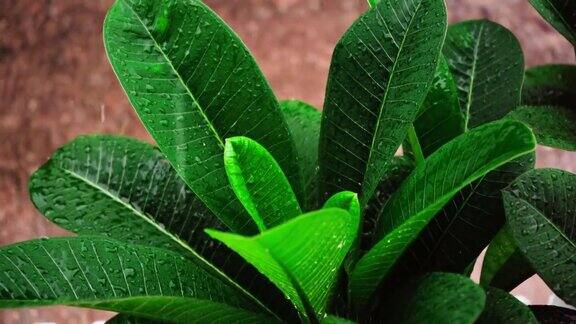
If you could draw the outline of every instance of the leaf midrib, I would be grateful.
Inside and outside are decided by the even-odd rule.
[[[472,69],[470,77],[470,82],[468,94],[467,96],[466,111],[464,123],[464,132],[467,132],[469,130],[468,126],[470,118],[470,109],[472,105],[472,96],[474,88],[476,72],[477,65],[478,59],[479,46],[481,41],[484,28],[485,24],[483,21],[480,25],[480,28],[478,32],[478,37],[475,43],[473,53],[473,58]]]

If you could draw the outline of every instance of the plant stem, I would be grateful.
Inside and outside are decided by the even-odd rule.
[[[409,128],[408,133],[408,138],[407,138],[412,150],[416,162],[416,166],[419,166],[423,164],[425,160],[415,129],[413,125]]]

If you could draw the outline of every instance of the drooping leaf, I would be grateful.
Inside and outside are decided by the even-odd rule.
[[[314,107],[304,102],[297,100],[286,100],[280,102],[280,106],[284,115],[293,138],[296,144],[296,149],[299,156],[299,165],[303,176],[305,201],[304,210],[309,211],[318,208],[318,145],[320,129],[321,115],[320,111]]]
[[[518,248],[513,238],[508,226],[504,226],[489,245],[483,260],[480,280],[480,284],[484,286],[490,286],[499,288],[506,291],[510,291],[532,276],[535,272],[531,266]]]
[[[575,111],[576,109],[576,66],[572,65],[561,65],[545,65],[533,67],[526,70],[522,94],[522,103],[528,105],[541,106],[539,105],[550,106],[548,105],[565,107]]]
[[[576,253],[576,175],[561,170],[549,169],[538,169],[527,173],[518,178],[512,185],[503,192],[508,224],[514,238],[519,248],[538,274],[559,297],[569,304],[576,305]]]
[[[576,151],[576,110],[571,109],[559,106],[520,106],[508,114],[506,117],[526,123],[531,127],[537,139],[538,143],[542,145],[565,150]]]
[[[533,313],[541,324],[572,324],[576,322],[576,310],[562,307],[546,305],[533,305],[529,307]]]
[[[453,77],[445,59],[442,55],[437,68],[432,87],[426,98],[417,118],[414,124],[415,130],[424,155],[427,157],[443,145],[464,132],[464,118],[459,105],[457,88]]]
[[[209,238],[202,230],[208,227],[222,229],[226,228],[184,183],[159,150],[148,144],[129,138],[106,135],[81,136],[61,148],[30,178],[30,198],[38,209],[50,220],[63,228],[78,234],[104,236],[125,242],[168,249],[205,264],[209,268],[217,267],[225,273],[223,280],[234,280],[264,300],[280,302],[274,310],[286,308],[279,298],[271,298],[281,294],[253,268],[225,246]]]
[[[258,226],[261,231],[281,224],[302,213],[296,197],[286,177],[278,164],[267,150],[257,142],[246,137],[233,137],[226,140],[224,156],[224,164],[231,186],[236,195]]]
[[[490,171],[506,163],[535,149],[534,136],[526,126],[520,123],[511,121],[500,121],[481,126],[456,138],[431,155],[422,166],[418,166],[386,203],[380,213],[377,230],[381,239],[358,263],[352,274],[350,287],[353,299],[358,308],[363,306],[408,247],[418,236],[430,221],[452,197],[467,185],[483,176]]]
[[[528,0],[532,5],[542,16],[550,24],[570,42],[576,47],[576,3],[571,0]]]
[[[247,136],[257,141],[269,150],[288,175],[298,195],[302,193],[294,144],[276,98],[250,54],[241,41],[225,23],[200,0],[171,0],[167,1],[145,0],[119,0],[111,7],[104,24],[104,39],[108,57],[127,95],[142,121],[170,162],[196,195],[230,228],[241,233],[257,233],[256,227],[239,203],[229,185],[223,166],[224,139],[233,136]]]
[[[446,12],[444,1],[438,0],[421,1],[387,0],[380,2],[373,8],[360,17],[348,30],[336,46],[332,59],[322,120],[319,150],[320,199],[325,200],[336,192],[347,190],[359,193],[363,207],[372,196],[389,162],[405,137],[408,129],[414,121],[431,85],[446,31]]]
[[[383,308],[379,310],[382,322],[414,324],[421,323],[473,323],[481,313],[484,307],[486,297],[482,289],[468,278],[460,275],[448,273],[431,273],[409,284],[398,293],[388,297]]]
[[[529,308],[513,296],[502,290],[491,287],[485,288],[486,296],[486,304],[482,313],[476,322],[478,324],[538,324],[538,321]]]
[[[58,304],[102,309],[159,320],[186,321],[217,321],[224,317],[230,320],[266,320],[268,316],[252,313],[266,310],[256,299],[249,299],[236,287],[220,279],[201,265],[194,263],[175,253],[161,249],[123,243],[104,238],[90,237],[72,238],[43,239],[20,243],[0,248],[0,308],[45,306]]]
[[[502,26],[488,20],[477,20],[458,23],[450,26],[448,32],[443,52],[457,85],[460,105],[465,118],[465,129],[470,129],[501,118],[519,104],[524,73],[524,63],[523,54],[519,42],[512,33]]]
[[[239,235],[208,230],[209,235],[223,242],[242,256],[264,274],[283,291],[301,313],[313,318],[322,318],[342,263],[356,237],[358,230],[358,218],[339,208],[329,208],[306,214],[296,218],[254,237],[244,237]],[[308,304],[313,310],[307,309]]]

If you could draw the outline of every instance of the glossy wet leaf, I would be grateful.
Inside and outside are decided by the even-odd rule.
[[[507,219],[513,236],[519,248],[538,274],[555,293],[568,304],[576,304],[576,252],[576,175],[565,171],[552,169],[539,169],[527,173],[518,178],[512,185],[503,192]]]
[[[257,142],[245,137],[233,137],[226,140],[224,156],[224,164],[231,186],[236,195],[253,219],[261,231],[281,224],[302,213],[296,197],[286,177],[278,164],[267,150]]]
[[[480,284],[484,286],[490,286],[499,288],[506,291],[510,291],[532,276],[535,272],[529,263],[518,248],[510,231],[507,226],[504,226],[491,242],[486,252],[483,260],[480,280]]]
[[[343,209],[349,212],[349,214],[357,219],[359,224],[361,219],[360,202],[356,193],[345,191],[336,194],[327,200],[323,207],[324,208],[338,208]],[[344,263],[344,267],[347,272],[351,272],[352,268],[359,258],[360,254],[359,246],[362,233],[359,225],[357,231],[356,238],[352,245]]]
[[[522,94],[522,103],[526,105],[541,106],[539,105],[550,106],[562,106],[570,109],[576,112],[576,66],[572,65],[567,65],[556,64],[552,65],[545,65],[533,67],[526,70]]]
[[[307,211],[312,210],[318,207],[318,145],[320,129],[321,116],[321,112],[314,107],[304,102],[297,100],[286,100],[279,103],[295,143],[299,158],[299,165],[303,176],[305,201],[303,208]]]
[[[533,313],[541,324],[571,324],[576,322],[576,310],[562,307],[547,305],[533,305],[529,307]]]
[[[348,30],[336,46],[332,59],[323,114],[319,147],[320,183],[320,194],[323,201],[338,191],[348,190],[359,193],[363,206],[371,198],[389,162],[405,137],[408,129],[414,121],[431,85],[446,30],[446,10],[443,0],[422,1],[386,0],[380,2],[373,8],[360,17]]]
[[[515,297],[504,291],[493,287],[485,287],[486,297],[486,304],[482,313],[476,322],[478,324],[531,324],[538,324],[538,321],[531,311],[529,307],[525,305]]]
[[[490,171],[510,161],[535,149],[535,143],[533,135],[525,125],[517,122],[505,121],[491,123],[477,128],[456,138],[431,155],[422,166],[418,166],[386,203],[379,214],[377,230],[379,241],[359,262],[352,274],[350,286],[353,299],[358,307],[364,305],[398,260],[426,226],[451,198],[467,185],[483,176]]]
[[[522,51],[518,41],[512,33],[502,26],[488,20],[475,20],[454,24],[449,27],[445,45],[443,51],[455,80],[458,90],[460,105],[465,118],[466,130],[501,118],[519,104],[524,72],[524,61]]]
[[[250,54],[241,41],[221,19],[199,0],[140,1],[130,0],[118,0],[109,11],[104,24],[104,40],[109,59],[122,85],[141,120],[175,168],[196,195],[231,229],[244,233],[256,233],[256,227],[237,200],[228,182],[223,165],[224,140],[229,137],[242,135],[252,138],[267,148],[287,173],[298,195],[302,193],[294,144],[276,99],[269,86]]]
[[[163,320],[189,321],[218,320],[224,316],[238,320],[263,319],[262,315],[251,313],[266,311],[255,300],[249,299],[236,287],[224,282],[211,271],[207,271],[203,265],[194,263],[175,253],[161,249],[123,243],[104,238],[90,237],[43,239],[14,244],[0,248],[0,308],[64,305],[96,308]]]
[[[531,127],[537,139],[538,143],[542,145],[565,150],[576,151],[576,110],[559,106],[520,106],[507,115],[506,117],[526,123]]]
[[[545,20],[549,23],[569,41],[576,47],[576,3],[571,0],[528,0],[532,5],[542,16]]]
[[[245,237],[230,233],[226,233],[209,230],[209,234],[216,239],[221,241],[242,256],[264,274],[283,291],[301,313],[311,317],[315,316],[322,318],[333,289],[343,261],[356,237],[358,229],[358,218],[351,215],[347,211],[337,208],[329,208],[306,214],[254,237]]]
[[[431,273],[411,283],[393,296],[389,296],[383,309],[378,311],[384,313],[380,317],[382,322],[397,323],[473,323],[483,310],[485,302],[485,295],[482,289],[468,278],[460,275],[447,273]]]

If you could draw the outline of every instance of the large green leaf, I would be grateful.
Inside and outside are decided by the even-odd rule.
[[[487,250],[483,260],[480,280],[480,284],[484,286],[490,286],[499,288],[508,291],[510,291],[529,278],[535,273],[533,269],[516,245],[508,226],[504,226],[498,234],[494,237]]]
[[[380,322],[413,324],[426,323],[473,323],[482,312],[485,302],[485,295],[482,289],[468,278],[460,275],[447,273],[431,273],[409,284],[398,293],[388,297],[383,308],[378,310],[381,314],[379,318]]]
[[[527,173],[518,178],[512,185],[503,192],[507,219],[513,236],[519,248],[539,275],[556,294],[569,304],[576,305],[576,260],[576,175],[561,170],[547,169],[539,169]]]
[[[572,0],[528,0],[532,5],[543,17],[549,23],[576,47],[576,3]]]
[[[527,306],[513,296],[502,290],[491,287],[485,288],[486,294],[486,305],[481,315],[476,322],[478,324],[538,324],[538,321]]]
[[[529,307],[541,324],[572,324],[576,322],[576,310],[572,309],[554,306],[544,305],[533,305]]]
[[[77,234],[106,236],[118,240],[135,244],[159,247],[178,252],[185,256],[203,263],[208,267],[218,267],[230,278],[234,280],[265,300],[272,300],[270,293],[280,294],[248,264],[225,246],[209,238],[202,230],[207,227],[222,229],[226,228],[205,206],[180,178],[160,151],[148,144],[133,139],[106,135],[82,136],[59,149],[30,179],[30,196],[37,208],[49,219],[58,225]]]
[[[522,94],[522,103],[526,105],[546,105],[561,106],[576,110],[576,66],[572,65],[543,65],[530,68],[526,70]]]
[[[223,242],[242,256],[264,274],[283,291],[301,313],[311,318],[322,318],[336,281],[342,263],[357,235],[359,223],[359,218],[339,208],[329,208],[306,214],[254,237],[245,237],[235,234],[206,230],[211,236]]]
[[[520,103],[520,96],[524,73],[524,61],[520,44],[513,34],[505,28],[493,22],[481,20],[463,22],[449,26],[448,32],[443,52],[447,60],[457,85],[461,109],[465,117],[465,128],[469,129],[501,118]]]
[[[536,137],[539,144],[551,147],[572,151],[576,151],[576,110],[559,106],[520,106],[508,114],[506,117],[526,123],[531,127]]]
[[[490,171],[510,161],[535,149],[534,136],[526,126],[520,123],[511,121],[501,121],[492,123],[479,127],[460,136],[445,145],[430,156],[423,165],[418,166],[387,202],[380,213],[377,230],[381,239],[359,262],[352,274],[350,287],[353,298],[358,307],[364,305],[407,248],[418,236],[430,221],[452,197],[467,185],[483,176]]]
[[[177,171],[196,194],[229,228],[242,233],[257,233],[256,226],[241,206],[230,187],[223,166],[224,139],[233,136],[247,136],[257,141],[269,150],[288,175],[298,195],[302,194],[300,174],[296,159],[296,151],[287,126],[274,95],[250,54],[241,41],[221,19],[199,0],[118,0],[109,11],[104,26],[104,40],[109,59],[132,104],[146,127]]]
[[[336,192],[347,190],[359,193],[363,206],[371,198],[388,164],[393,157],[415,119],[432,82],[446,31],[446,10],[443,0],[384,0],[360,17],[348,30],[336,46],[332,59],[321,128],[319,152],[320,180],[320,195],[323,201]]]
[[[320,111],[314,107],[304,102],[297,100],[286,100],[280,102],[280,106],[287,122],[291,133],[294,139],[299,157],[299,163],[304,182],[304,210],[309,211],[318,208],[318,145],[320,129],[321,115]]]
[[[258,226],[261,231],[279,225],[302,213],[296,197],[287,179],[278,164],[267,150],[257,142],[245,137],[233,137],[226,140],[224,156],[224,165],[231,185],[236,195]]]
[[[33,240],[0,248],[0,308],[44,306],[61,304],[102,309],[162,320],[191,321],[220,321],[225,317],[231,320],[266,320],[265,316],[254,314],[248,311],[266,311],[254,300],[247,299],[242,292],[205,270],[204,266],[194,263],[175,253],[161,249],[123,243],[104,238],[90,237]]]

